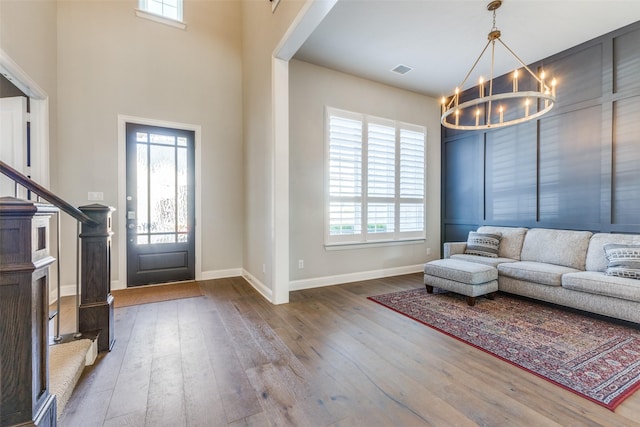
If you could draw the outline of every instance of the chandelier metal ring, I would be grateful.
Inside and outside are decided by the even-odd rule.
[[[552,94],[547,94],[537,91],[527,91],[523,92],[513,93],[511,92],[496,94],[490,97],[488,96],[467,101],[449,109],[442,115],[441,123],[445,127],[453,129],[464,130],[494,129],[522,123],[534,119],[543,115],[552,109],[555,103],[555,98]],[[447,117],[454,115],[464,109],[490,102],[490,98],[494,101],[509,99],[513,99],[524,98],[532,100],[543,100],[548,101],[543,109],[533,114],[524,117],[501,122],[497,122],[480,125],[456,125],[447,121]]]

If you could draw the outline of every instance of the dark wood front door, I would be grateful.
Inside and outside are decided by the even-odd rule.
[[[194,175],[194,132],[190,131],[129,123],[126,126],[127,166],[127,286],[132,286],[195,279],[195,246],[194,242],[195,206]]]

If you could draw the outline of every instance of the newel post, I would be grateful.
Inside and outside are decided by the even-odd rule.
[[[49,392],[48,338],[48,304],[49,266],[56,260],[49,255],[49,217],[57,208],[11,197],[1,197],[0,202],[0,426],[56,426],[56,397]]]
[[[96,331],[100,332],[98,339],[98,351],[110,351],[115,341],[113,323],[113,297],[111,293],[111,239],[112,235],[111,226],[111,214],[115,209],[111,207],[97,204],[78,207],[81,211],[95,221],[97,225],[83,223],[81,227],[81,271],[80,275],[81,291],[81,300],[79,310],[79,324],[80,332],[89,332]]]

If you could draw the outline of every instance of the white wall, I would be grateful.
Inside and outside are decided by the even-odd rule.
[[[243,100],[244,110],[243,119],[245,184],[244,188],[245,208],[244,266],[248,280],[269,299],[273,301],[274,253],[274,240],[273,199],[274,195],[273,176],[274,148],[273,107],[272,101],[273,91],[273,79],[272,60],[275,49],[305,2],[297,0],[281,0],[274,14],[271,10],[271,4],[267,1],[243,0]]]
[[[242,106],[241,6],[239,1],[184,1],[184,20],[188,27],[183,30],[137,17],[134,12],[138,0],[103,0],[89,1],[58,1],[58,159],[51,169],[57,176],[57,193],[75,205],[89,204],[88,191],[104,192],[104,204],[116,207],[113,224],[115,234],[112,249],[112,280],[117,281],[117,287],[123,287],[125,280],[118,275],[124,254],[119,250],[120,215],[124,212],[123,197],[118,192],[118,165],[125,160],[118,157],[118,114],[201,126],[201,179],[196,183],[202,195],[201,203],[203,215],[195,233],[202,244],[201,263],[204,276],[214,276],[221,271],[241,271],[243,223]],[[66,266],[63,262],[63,283],[74,283],[72,257]],[[74,252],[75,245],[72,236],[63,242],[63,252]]]
[[[51,163],[55,162],[56,157],[57,101],[57,2],[53,0],[34,0],[30,1],[16,0],[0,0],[0,46],[11,59],[41,88],[45,91],[48,97],[49,114],[50,120],[49,142]],[[56,185],[55,177],[51,176],[50,183],[52,187]]]
[[[329,284],[412,271],[421,271],[422,266],[427,260],[439,258],[440,246],[440,138],[439,105],[436,99],[381,84],[293,59],[290,64],[290,272],[293,289]],[[348,110],[425,126],[427,130],[427,213],[427,240],[421,244],[397,245],[358,249],[325,250],[324,243],[324,165],[324,106]],[[304,269],[298,269],[298,259],[304,259]],[[427,248],[432,249],[427,256]]]

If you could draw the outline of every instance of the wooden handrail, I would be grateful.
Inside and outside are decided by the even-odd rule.
[[[98,225],[98,223],[75,207],[62,199],[47,189],[37,183],[2,161],[0,161],[0,172],[27,189],[60,209],[75,219],[85,224],[94,226]]]

